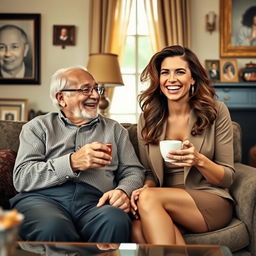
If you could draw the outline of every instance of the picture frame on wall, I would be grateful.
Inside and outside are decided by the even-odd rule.
[[[0,120],[4,120],[21,121],[27,121],[28,117],[28,100],[26,99],[8,99],[0,98]]]
[[[5,85],[40,84],[40,38],[41,14],[1,13],[0,16],[0,84]]]
[[[216,59],[211,59],[213,60],[205,60],[205,67],[207,71],[209,77],[211,81],[215,82],[220,81],[220,61]]]
[[[70,45],[75,45],[75,26],[73,25],[53,25],[53,45],[58,45],[63,47],[61,48],[65,48],[65,46]]]
[[[248,57],[256,57],[256,38],[255,33],[252,33],[252,29],[253,19],[255,19],[256,7],[255,0],[248,0],[244,1],[236,0],[221,0],[220,3],[220,57],[242,57],[240,58]]]
[[[238,69],[237,60],[235,59],[221,59],[220,62],[220,78],[221,82],[238,82],[239,80],[239,78],[238,73],[239,73]]]

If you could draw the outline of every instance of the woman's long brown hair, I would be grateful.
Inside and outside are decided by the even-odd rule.
[[[162,62],[166,57],[181,56],[186,61],[187,61],[193,78],[195,82],[194,87],[194,91],[189,100],[190,107],[194,110],[197,116],[197,120],[193,126],[191,133],[194,136],[200,134],[210,125],[211,125],[216,118],[217,112],[215,105],[215,98],[216,96],[214,88],[211,84],[206,72],[195,54],[187,48],[178,45],[174,45],[165,48],[159,52],[153,55],[148,65],[146,66],[141,75],[141,81],[143,82],[150,81],[149,88],[139,95],[139,103],[144,115],[145,123],[144,127],[142,129],[142,136],[146,143],[150,143],[157,144],[159,141],[159,137],[162,133],[163,125],[168,115],[167,97],[161,92],[159,83],[161,66]]]

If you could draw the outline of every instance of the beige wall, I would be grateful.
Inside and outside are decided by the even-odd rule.
[[[1,0],[1,12],[6,13],[41,13],[41,85],[0,85],[0,98],[27,98],[29,101],[29,108],[33,108],[37,110],[50,111],[54,109],[49,99],[49,81],[51,74],[59,68],[74,65],[86,65],[88,57],[88,14],[89,0]],[[205,15],[210,11],[215,11],[219,15],[219,0],[191,0],[192,13],[191,15],[192,37],[192,49],[198,56],[201,62],[204,63],[205,59],[219,59],[219,24],[217,24],[217,30],[211,34],[205,30]],[[75,25],[77,30],[76,42],[76,46],[69,46],[62,50],[60,46],[52,46],[52,30],[54,24]],[[238,59],[239,67],[241,67],[251,59]]]
[[[41,13],[41,85],[0,85],[0,98],[27,98],[29,101],[29,109],[32,108],[39,110],[48,111],[55,110],[49,98],[49,83],[50,77],[57,69],[73,65],[87,65],[88,53],[88,14],[89,0],[6,0],[1,0],[0,7],[2,13]],[[53,25],[76,25],[76,46],[67,46],[64,50],[59,46],[54,46],[52,43]]]
[[[219,59],[219,22],[217,25],[216,31],[210,33],[206,31],[205,20],[205,16],[209,11],[213,11],[219,16],[219,0],[191,0],[191,14],[192,44],[191,48],[198,56],[201,62],[204,62],[205,59]]]

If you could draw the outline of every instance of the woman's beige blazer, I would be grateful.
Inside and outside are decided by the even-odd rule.
[[[201,135],[193,136],[189,134],[188,138],[195,147],[197,151],[203,154],[216,163],[223,166],[225,171],[223,181],[217,186],[209,183],[195,167],[184,167],[184,181],[185,187],[192,189],[199,189],[214,193],[222,197],[232,199],[227,188],[233,183],[235,170],[234,171],[233,148],[233,132],[232,123],[229,112],[225,104],[217,101],[216,103],[217,109],[217,117],[212,126],[205,130]],[[160,153],[159,145],[152,145],[154,144],[145,145],[141,135],[142,128],[145,121],[142,113],[138,123],[138,138],[140,157],[142,163],[146,169],[146,179],[150,179],[154,178],[158,185],[162,186],[163,182],[164,172],[163,160]],[[196,120],[195,111],[191,111],[189,123],[189,130],[191,131],[192,127]],[[166,129],[166,124],[165,122],[160,139],[161,140],[165,139]]]

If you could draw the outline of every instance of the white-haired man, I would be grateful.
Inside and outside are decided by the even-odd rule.
[[[128,213],[130,209],[129,196],[133,190],[142,186],[144,178],[144,169],[138,160],[129,138],[128,131],[115,121],[104,117],[98,114],[98,107],[100,95],[102,91],[90,73],[80,66],[58,70],[52,77],[50,93],[53,101],[60,110],[36,117],[23,126],[20,137],[20,144],[14,170],[14,183],[16,190],[20,193],[10,200],[11,206],[26,216],[20,228],[21,239],[33,241],[78,241],[101,242],[129,242],[131,222]],[[107,142],[112,144],[112,157],[108,153]]]

